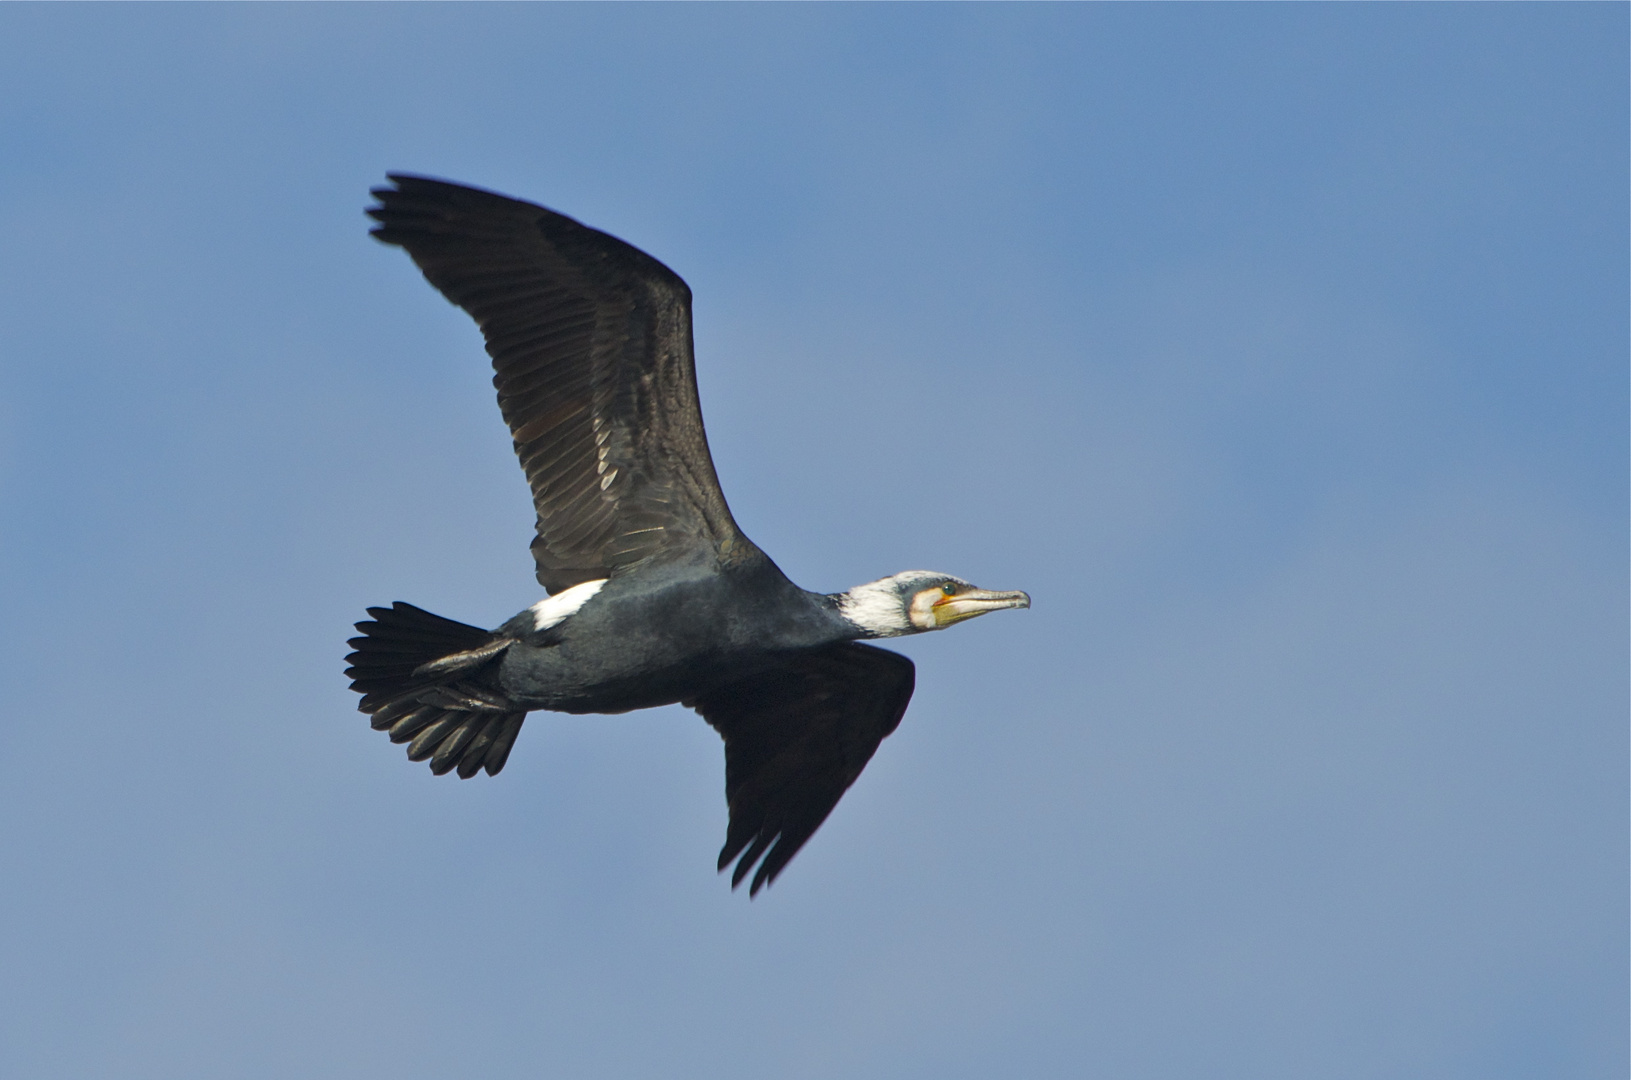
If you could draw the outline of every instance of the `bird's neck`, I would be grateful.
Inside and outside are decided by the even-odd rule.
[[[845,592],[825,596],[832,605],[838,617],[854,630],[856,637],[867,638],[892,637],[912,633],[913,629],[902,606],[899,593],[892,579],[883,579],[853,587]]]

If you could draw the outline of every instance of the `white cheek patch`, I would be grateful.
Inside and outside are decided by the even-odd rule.
[[[839,597],[840,612],[851,623],[877,636],[895,636],[907,631],[908,627],[898,591],[894,588],[892,579],[884,579],[853,588]]]
[[[909,611],[909,615],[912,625],[921,630],[937,629],[936,615],[932,605],[944,595],[939,589],[921,591],[913,597]]]
[[[606,578],[581,583],[532,605],[529,609],[533,614],[535,631],[541,631],[557,625],[575,613],[597,594],[606,583]]]

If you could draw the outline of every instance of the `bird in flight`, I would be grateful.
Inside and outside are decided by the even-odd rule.
[[[729,821],[718,870],[734,862],[733,889],[752,873],[750,896],[772,881],[822,824],[905,712],[914,687],[914,664],[905,656],[861,642],[941,629],[993,610],[1030,606],[1025,592],[984,590],[943,572],[907,571],[830,595],[799,588],[739,530],[725,502],[706,443],[694,372],[690,289],[670,268],[625,242],[538,205],[414,174],[389,174],[390,186],[374,189],[374,237],[405,250],[430,283],[477,322],[494,365],[498,402],[531,489],[538,522],[531,546],[538,580],[549,595],[490,632],[401,603],[369,609],[347,659],[360,709],[414,760],[465,778],[502,770],[529,710],[609,714],[679,702],[697,712],[724,737]]]

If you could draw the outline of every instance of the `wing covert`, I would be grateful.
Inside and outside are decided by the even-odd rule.
[[[857,642],[787,653],[775,667],[687,702],[724,737],[726,753],[726,793],[729,806],[728,834],[717,863],[721,872],[734,858],[733,889],[759,863],[750,888],[750,896],[771,882],[828,817],[850,785],[857,779],[884,738],[896,729],[913,693],[916,669],[909,657]]]
[[[499,404],[531,488],[537,515],[537,536],[532,545],[539,581],[552,593],[613,574],[644,560],[705,551],[726,564],[754,550],[731,519],[708,451],[695,384],[689,288],[671,269],[625,242],[535,204],[423,177],[389,173],[394,186],[375,189],[375,237],[406,250],[433,286],[476,319],[494,365]]]

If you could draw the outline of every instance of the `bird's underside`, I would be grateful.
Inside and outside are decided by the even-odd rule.
[[[727,838],[717,860],[721,871],[735,860],[733,887],[755,869],[750,893],[770,883],[824,821],[905,712],[914,687],[914,665],[905,656],[861,643],[841,641],[818,647],[764,654],[735,678],[715,672],[675,700],[697,711],[723,736],[726,750],[726,792],[730,815]],[[530,706],[509,698],[502,689],[503,656],[516,642],[399,602],[388,608],[370,608],[371,620],[358,623],[347,671],[375,730],[385,730],[393,742],[406,743],[409,760],[428,761],[433,773],[471,777],[484,770],[494,776],[503,768]]]
[[[724,737],[729,825],[718,867],[734,864],[733,887],[752,874],[750,894],[771,883],[827,817],[905,712],[915,682],[908,658],[855,640],[933,630],[997,608],[1028,606],[1026,594],[988,592],[946,575],[912,571],[829,596],[796,587],[737,529],[715,476],[698,406],[692,354],[690,291],[672,270],[620,240],[536,205],[441,181],[393,173],[393,186],[376,189],[375,237],[406,250],[430,282],[477,321],[492,359],[499,403],[532,492],[538,522],[532,547],[538,580],[552,595],[491,632],[397,603],[358,623],[347,672],[373,725],[438,774],[495,775],[504,767],[530,709],[604,713],[679,701],[701,714]]]

